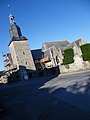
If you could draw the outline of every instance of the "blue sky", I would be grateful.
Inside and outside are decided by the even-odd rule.
[[[31,49],[35,49],[40,48],[42,47],[42,43],[46,41],[51,41],[64,40],[66,39],[70,41],[71,42],[76,40],[80,38],[83,38],[86,42],[90,42],[90,1],[88,0],[1,0],[0,3],[0,70],[3,70],[3,63],[2,52],[7,53],[5,52],[9,52],[8,44],[10,40],[9,30],[9,26],[10,26],[8,18],[9,14],[8,7],[7,8],[8,4],[11,6],[11,10],[15,18],[16,23],[20,26],[23,36],[27,37]]]

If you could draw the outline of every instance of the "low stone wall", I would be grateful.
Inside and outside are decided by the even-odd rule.
[[[70,72],[68,73],[76,71],[86,70],[90,69],[90,64],[87,60],[86,62],[81,63],[83,64],[78,64],[74,63],[67,65],[60,65],[60,71],[61,73],[65,73]]]
[[[25,69],[25,67],[21,67],[18,71],[14,72],[9,76],[8,77],[8,81],[7,79],[8,83],[13,83],[24,80],[28,80],[36,77],[42,77],[50,75],[59,75],[60,74],[60,70],[58,65],[57,67],[49,68],[50,69],[36,70],[33,71]]]
[[[32,71],[28,73],[29,79],[30,79],[34,77],[41,77],[49,75],[59,75],[60,73],[60,71],[59,66],[51,68],[47,69],[39,70]]]
[[[66,65],[60,65],[60,69],[61,73],[65,73],[70,72],[78,71],[90,69],[90,63],[87,61],[83,61],[83,58],[81,56],[77,55],[75,55],[74,58],[74,63]]]

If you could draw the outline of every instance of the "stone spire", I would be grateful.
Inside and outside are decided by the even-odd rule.
[[[10,33],[11,39],[8,46],[9,46],[12,60],[13,62],[13,66],[14,64],[17,68],[18,71],[19,69],[19,75],[21,78],[22,79],[27,79],[25,78],[27,75],[27,70],[31,70],[31,71],[36,69],[35,66],[31,52],[30,48],[29,47],[27,38],[23,36],[22,35],[20,28],[16,23],[14,20],[14,16],[10,13],[12,12],[8,13],[11,15],[9,15],[10,27],[9,31]],[[9,10],[10,12],[10,7]]]
[[[9,16],[9,20],[11,25],[14,24],[15,24],[14,18],[15,18],[11,13]]]
[[[10,7],[8,4],[9,11],[9,15],[10,29],[9,30],[11,39],[14,38],[18,38],[18,39],[23,36],[22,35],[20,28],[16,23],[14,19],[15,17],[11,14]]]
[[[16,18],[11,14],[10,5],[8,5],[9,13],[9,21],[11,25],[14,24],[15,24],[14,18]]]

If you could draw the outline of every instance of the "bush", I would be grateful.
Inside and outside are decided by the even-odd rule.
[[[73,56],[74,58],[74,52],[72,48],[67,48],[69,49],[64,50],[64,55],[63,64],[65,65],[73,63],[74,61]]]
[[[90,53],[90,43],[86,43],[88,44],[85,44],[81,46],[80,46],[82,53],[83,54]]]
[[[63,60],[63,64],[65,65],[73,63],[74,61],[73,57],[68,57],[64,59]]]
[[[69,49],[64,50],[64,58],[70,57],[74,57],[74,53],[72,48],[67,48]]]
[[[82,56],[84,61],[90,61],[90,53],[88,54],[83,54]]]
[[[86,43],[88,44],[85,44],[81,46],[80,47],[82,52],[82,56],[84,61],[90,61],[90,43]]]

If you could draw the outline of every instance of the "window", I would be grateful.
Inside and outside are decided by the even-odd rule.
[[[53,50],[51,48],[51,53],[53,57]]]
[[[23,55],[25,55],[25,52],[23,52]]]
[[[59,64],[59,60],[57,55],[56,57],[56,61],[58,65]]]
[[[27,61],[25,62],[26,64],[27,66]]]

